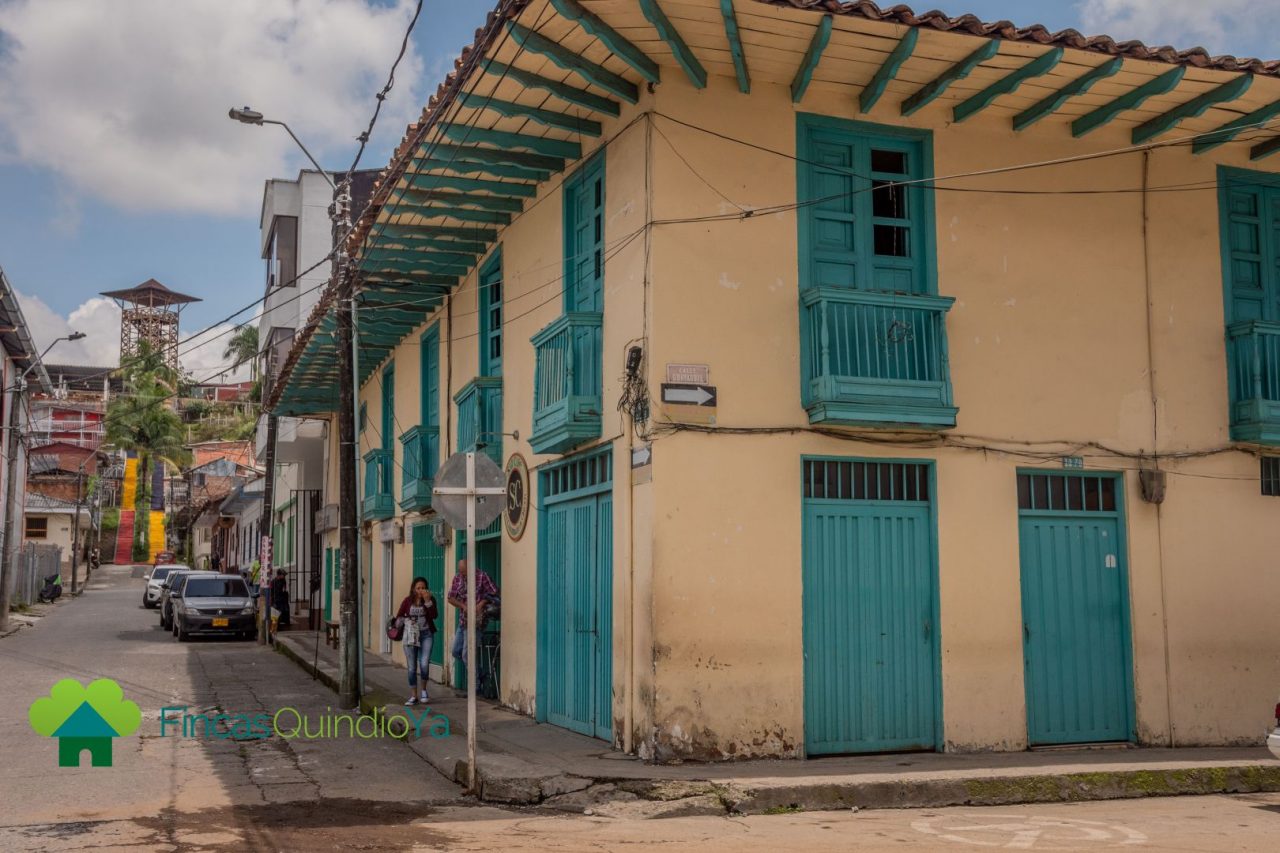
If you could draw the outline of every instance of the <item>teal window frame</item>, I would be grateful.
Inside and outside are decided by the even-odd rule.
[[[502,247],[498,246],[482,266],[478,278],[479,346],[479,376],[501,376],[503,357],[503,314],[504,310],[503,285]]]
[[[606,163],[603,151],[594,155],[565,180],[563,191],[563,314],[578,311],[594,311],[603,313],[603,301],[605,258],[605,241]],[[576,199],[583,190],[594,191],[598,186],[598,198],[592,206],[596,209],[594,234],[591,243],[591,261],[600,282],[598,307],[580,308],[576,301],[581,284],[575,262],[584,252],[575,235],[579,223],[576,214]]]
[[[431,505],[431,495],[434,475],[440,464],[440,371],[439,323],[433,323],[419,337],[419,356],[420,368],[419,399],[420,407],[418,424],[401,434],[400,439],[403,446],[402,481],[400,507],[408,511],[429,509]]]
[[[1280,175],[1235,167],[1218,166],[1219,223],[1229,411],[1229,433],[1232,440],[1271,446],[1280,445],[1280,254]],[[1237,250],[1235,238],[1240,226],[1257,228],[1254,252]],[[1234,205],[1238,191],[1253,193],[1258,207],[1251,213]],[[1256,287],[1247,283],[1237,288],[1236,282],[1247,265],[1257,265]],[[1256,311],[1239,310],[1256,301]]]
[[[904,187],[908,217],[895,219],[873,216],[872,180],[893,179],[892,173],[872,173],[868,155],[865,173],[855,162],[848,170],[853,173],[856,193],[852,198],[855,245],[874,245],[874,226],[906,222],[912,233],[915,267],[912,273],[914,288],[906,292],[930,295],[937,294],[937,267],[935,195],[931,183],[934,176],[933,134],[930,130],[896,127],[800,112],[797,118],[797,201],[804,205],[798,218],[800,263],[799,284],[802,290],[823,285],[820,277],[815,275],[812,255],[815,236],[814,220],[820,211],[810,194],[811,170],[817,165],[813,158],[813,144],[823,138],[837,140],[868,153],[873,146],[888,151],[900,151],[919,160],[917,169],[909,163],[907,171],[900,179],[915,182]],[[869,270],[874,256],[854,252],[855,280],[848,285],[856,290],[891,292],[874,286]],[[891,266],[906,267],[901,262],[886,260]]]

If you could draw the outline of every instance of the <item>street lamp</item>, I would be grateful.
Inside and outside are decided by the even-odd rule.
[[[337,288],[336,305],[339,388],[339,522],[340,532],[339,545],[342,586],[340,627],[339,701],[343,708],[357,708],[363,685],[363,650],[360,637],[358,598],[360,591],[357,568],[358,536],[356,505],[357,450],[355,428],[355,403],[354,292],[344,243],[349,230],[350,172],[335,183],[284,121],[263,118],[263,114],[246,106],[229,110],[228,118],[249,125],[277,124],[285,130],[333,189],[333,202],[329,209],[334,245],[331,280]],[[273,514],[274,471],[277,417],[269,411],[263,508],[268,532]],[[270,611],[269,604],[264,610],[264,639]],[[270,563],[263,559],[263,570],[269,569]],[[263,533],[263,542],[269,542],[269,533]]]
[[[265,119],[262,113],[245,106],[241,108],[232,108],[227,112],[230,118],[243,124],[254,125],[274,124],[284,128],[303,152],[334,190],[337,191],[337,187],[327,171],[323,168],[284,121]]]
[[[71,334],[57,338],[19,375],[12,387],[13,396],[9,411],[9,423],[4,429],[7,441],[6,455],[8,473],[5,494],[3,529],[3,539],[0,548],[0,632],[7,630],[10,604],[10,577],[14,570],[16,550],[12,546],[15,518],[17,455],[20,441],[18,434],[20,405],[17,398],[25,388],[25,380],[32,370],[43,362],[45,356],[61,341],[77,341],[87,337],[85,333],[74,330]]]

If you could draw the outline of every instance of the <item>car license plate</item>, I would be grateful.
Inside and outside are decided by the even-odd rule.
[[[226,618],[214,618],[212,621],[212,627],[227,627],[229,624],[229,620]]]

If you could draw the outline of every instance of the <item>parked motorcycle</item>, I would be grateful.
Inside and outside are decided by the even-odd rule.
[[[38,594],[38,601],[45,603],[49,603],[59,598],[62,593],[62,587],[60,574],[57,574],[44,577],[44,586]]]

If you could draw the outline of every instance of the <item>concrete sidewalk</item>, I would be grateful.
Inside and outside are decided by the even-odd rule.
[[[1262,746],[1248,748],[1059,750],[1036,752],[967,754],[924,753],[705,764],[654,765],[623,754],[600,742],[481,701],[477,721],[479,798],[492,802],[544,805],[568,810],[672,816],[827,809],[932,807],[1096,800],[1165,795],[1280,791],[1280,763]],[[446,686],[433,684],[430,712],[444,714],[450,719],[451,737],[409,739],[408,744],[446,777],[462,783],[466,778],[465,702]],[[366,714],[381,708],[391,715],[402,715],[407,686],[404,669],[374,655],[366,654]],[[287,632],[278,636],[277,649],[336,690],[337,653],[311,632]]]

